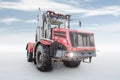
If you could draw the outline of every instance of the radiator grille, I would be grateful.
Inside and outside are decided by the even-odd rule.
[[[74,32],[70,32],[70,37],[71,43],[73,47],[94,47],[95,46],[94,43],[94,35],[93,34],[81,33]]]

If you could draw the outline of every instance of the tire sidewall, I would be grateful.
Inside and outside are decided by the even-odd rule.
[[[44,55],[43,51],[44,53],[43,48],[41,45],[38,45],[36,52],[36,65],[39,69],[40,68],[43,66],[44,60]],[[43,60],[41,62],[40,57],[41,55]]]

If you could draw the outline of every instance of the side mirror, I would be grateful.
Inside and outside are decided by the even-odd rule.
[[[79,27],[81,27],[81,21],[79,21]]]

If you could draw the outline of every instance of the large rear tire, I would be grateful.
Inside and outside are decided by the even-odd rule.
[[[81,61],[65,61],[63,62],[66,67],[72,67],[70,68],[78,67],[80,65]]]
[[[32,62],[33,61],[33,57],[32,59],[33,55],[33,54],[28,51],[27,52],[27,60],[28,62]]]
[[[38,45],[36,52],[36,65],[38,69],[39,70],[43,72],[51,71],[52,69],[52,64],[51,59],[49,55],[49,48],[46,46],[44,46]]]

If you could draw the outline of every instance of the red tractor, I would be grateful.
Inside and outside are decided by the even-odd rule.
[[[43,71],[50,71],[52,70],[52,66],[54,62],[59,61],[63,62],[64,65],[68,67],[76,67],[80,65],[81,61],[86,62],[85,59],[89,59],[88,63],[92,62],[91,61],[91,58],[96,56],[96,50],[94,42],[94,34],[90,32],[86,32],[75,30],[71,30],[70,27],[70,23],[71,19],[69,18],[72,16],[68,15],[58,14],[52,11],[48,11],[42,14],[40,13],[38,17],[39,26],[37,27],[36,32],[35,43],[29,42],[26,47],[27,53],[27,60],[28,62],[32,62],[33,61],[36,66],[37,66],[38,70]]]

